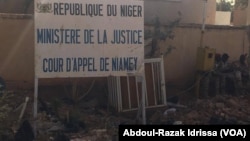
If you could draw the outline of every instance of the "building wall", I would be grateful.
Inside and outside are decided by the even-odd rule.
[[[239,26],[246,25],[247,21],[246,16],[247,18],[247,9],[242,10],[244,9],[235,9],[233,12],[233,25],[235,26]]]
[[[204,0],[182,0],[183,2],[182,6],[181,7],[183,15],[184,13],[183,17],[185,17],[183,21],[183,23],[195,23],[199,24],[202,23],[203,18],[204,4]],[[216,1],[212,0],[207,0],[206,9],[206,24],[213,24],[215,23],[216,5]]]
[[[174,30],[175,39],[171,40],[161,41],[160,43],[161,49],[165,49],[170,45],[176,48],[169,54],[165,58],[165,74],[166,82],[181,85],[190,85],[190,83],[193,83],[196,70],[196,58],[197,48],[200,47],[202,34],[200,25],[187,25],[178,27]],[[224,53],[228,53],[230,57],[228,61],[237,61],[242,53],[248,53],[248,42],[246,33],[245,28],[226,26],[206,26],[205,31],[203,37],[203,45],[211,48],[215,48],[217,53],[223,54]]]
[[[32,15],[11,15],[13,16],[0,15],[0,37],[1,41],[0,52],[0,76],[4,78],[9,83],[17,83],[17,85],[33,86],[34,82],[34,24]],[[185,84],[191,81],[195,72],[196,50],[200,45],[201,33],[201,25],[190,25],[181,25],[174,30],[175,39],[171,40],[161,41],[159,42],[162,49],[169,45],[176,47],[170,54],[165,57],[165,77],[167,82]],[[204,45],[209,47],[216,48],[217,52],[220,53],[226,52],[231,56],[230,61],[237,60],[240,54],[244,52],[248,52],[248,43],[246,36],[245,28],[222,26],[206,26],[204,36]],[[55,81],[50,80],[48,81],[44,81],[44,84],[53,84]],[[145,29],[150,29],[154,26],[149,25],[145,25]],[[61,82],[61,80],[54,80],[57,82]]]
[[[215,25],[230,25],[231,23],[231,12],[217,11],[216,14]]]
[[[0,37],[1,41],[0,48],[0,76],[1,76],[10,82],[30,83],[29,84],[33,83],[34,75],[34,68],[33,70],[34,64],[34,27],[33,16],[29,15],[7,15],[3,14],[5,15],[0,15]]]
[[[250,25],[250,0],[248,0],[248,6],[246,10],[246,14],[247,12],[246,17],[246,25]]]
[[[248,25],[250,25],[250,0],[248,0],[248,4],[249,3],[247,7],[245,8],[238,8],[233,11],[233,24],[237,26]]]
[[[179,18],[179,14],[181,14],[181,22],[184,23],[192,23],[201,24],[203,21],[204,1],[205,0],[144,0],[145,18],[145,23],[152,23],[155,17],[159,17],[161,23],[166,24],[174,20]],[[215,22],[216,2],[217,1],[214,1],[208,0],[206,8],[206,24],[214,24]]]
[[[144,10],[145,18],[144,16],[145,23],[149,23],[148,24],[152,23],[155,19],[157,17],[159,18],[160,22],[166,24],[172,21],[177,19],[179,17],[178,13],[181,9],[181,7],[182,1],[171,2],[167,1],[161,1],[145,0],[144,2],[144,6],[145,12]]]
[[[33,12],[34,7],[33,9],[34,4],[33,0],[0,0],[0,13],[10,13],[17,14],[15,13],[28,14],[32,14]],[[30,1],[31,1],[29,5],[28,2]],[[27,4],[27,8],[26,6]]]

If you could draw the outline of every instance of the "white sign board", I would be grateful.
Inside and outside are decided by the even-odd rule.
[[[34,11],[35,15],[34,19],[35,23],[35,71],[36,77],[41,78],[70,77],[83,77],[114,76],[125,76],[129,73],[136,73],[143,68],[144,52],[144,16],[143,1],[131,0],[48,0],[35,0]]]

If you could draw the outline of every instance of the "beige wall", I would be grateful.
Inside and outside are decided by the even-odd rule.
[[[250,0],[248,0],[248,7],[247,7],[244,9],[239,8],[234,10],[234,19],[233,21],[234,25],[238,26],[245,25],[250,25]]]
[[[1,76],[5,79],[11,82],[13,81],[33,83],[34,72],[33,68],[34,64],[34,35],[33,37],[34,29],[34,24],[31,16],[26,15],[22,16],[23,15],[19,16],[11,15],[13,16],[0,15],[0,37],[1,41],[0,48],[0,76]]]
[[[1,41],[0,52],[0,74],[4,79],[10,83],[18,82],[18,84],[23,84],[33,86],[34,74],[34,28],[33,17],[28,15],[22,16],[8,16],[0,15],[0,37]],[[166,81],[172,83],[176,83],[185,84],[192,80],[194,73],[195,69],[196,55],[196,48],[200,46],[201,30],[200,32],[201,25],[184,25],[175,29],[174,33],[175,37],[173,40],[166,40],[165,42],[161,41],[160,44],[162,48],[163,48],[169,45],[175,46],[176,48],[172,53],[165,57],[165,71]],[[230,60],[237,60],[240,54],[247,51],[248,42],[247,42],[244,28],[231,27],[223,26],[206,26],[204,37],[204,45],[211,47],[216,48],[219,53],[227,52],[231,56]],[[145,29],[152,28],[153,27],[146,24]]]
[[[145,18],[145,23],[151,23],[157,15],[160,19],[160,22],[164,24],[165,24],[178,18],[178,13],[181,13],[182,23],[192,23],[201,24],[203,20],[204,1],[202,0],[144,0]],[[215,22],[216,3],[217,2],[212,0],[208,0],[207,5],[206,20],[206,24],[214,24]]]
[[[248,6],[246,10],[247,14],[246,15],[246,25],[250,25],[250,0],[248,0]]]
[[[231,23],[231,12],[217,11],[216,12],[215,25],[230,25]]]
[[[246,25],[247,21],[246,16],[247,18],[247,11],[245,8],[244,10],[240,9],[235,9],[233,12],[233,25],[235,26],[239,26]]]
[[[182,0],[183,3],[181,7],[184,19],[183,18],[183,23],[202,23],[203,16],[204,4],[204,0]],[[216,5],[216,1],[214,0],[207,0],[206,9],[206,24],[214,24],[215,22]]]
[[[0,0],[0,13],[14,13],[14,14],[18,13],[21,14],[19,13],[26,14],[32,14],[33,12],[33,8],[34,10],[33,6],[34,4],[32,1],[30,4],[27,8],[25,6],[27,2],[26,1],[28,0]]]
[[[175,29],[174,33],[175,37],[174,40],[166,40],[165,42],[161,42],[161,48],[166,48],[169,44],[175,47],[171,54],[167,55],[165,58],[165,72],[166,82],[181,85],[189,85],[193,82],[195,73],[196,57],[197,47],[201,46],[200,45],[201,39],[201,33],[200,26],[192,25],[185,25],[187,26],[182,26]],[[204,35],[203,40],[203,45],[208,47],[215,48],[217,53],[228,53],[230,57],[228,61],[237,61],[241,53],[248,53],[248,43],[244,28],[239,28],[227,26],[206,26]]]

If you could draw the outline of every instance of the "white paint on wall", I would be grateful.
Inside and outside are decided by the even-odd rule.
[[[231,21],[231,12],[217,11],[216,10],[216,14],[215,23],[217,25],[230,25],[231,24],[230,19]]]

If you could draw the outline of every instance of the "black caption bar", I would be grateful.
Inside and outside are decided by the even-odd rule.
[[[219,140],[226,140],[237,139],[237,141],[244,140],[249,140],[250,138],[250,125],[119,125],[119,141],[128,141],[128,139],[134,139],[132,138],[140,139],[153,138],[157,138],[157,141],[162,140],[166,140],[166,139],[171,137],[178,138],[203,138],[207,138]]]

